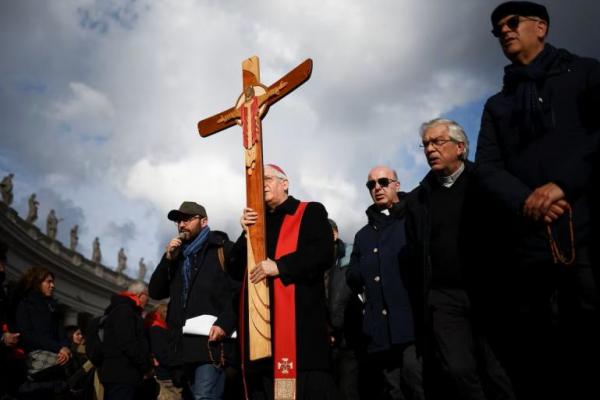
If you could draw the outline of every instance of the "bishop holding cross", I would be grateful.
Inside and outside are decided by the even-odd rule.
[[[245,162],[247,205],[241,218],[243,232],[232,251],[231,273],[243,279],[243,289],[241,297],[241,353],[244,365],[246,394],[252,399],[290,400],[308,398],[337,398],[337,390],[329,371],[329,346],[325,311],[324,272],[330,267],[333,257],[333,238],[326,211],[322,204],[314,202],[301,202],[288,195],[289,182],[284,170],[274,165],[268,165],[263,169],[262,140],[262,120],[271,106],[309,79],[312,69],[312,60],[308,59],[270,86],[263,85],[260,81],[258,57],[251,57],[242,63],[243,90],[234,107],[198,122],[200,136],[206,137],[236,124],[241,124]]]
[[[330,374],[329,340],[325,302],[324,274],[333,261],[333,234],[329,224],[327,211],[321,203],[299,201],[288,194],[289,182],[287,174],[278,166],[268,163],[264,169],[264,191],[266,211],[266,258],[249,271],[249,279],[254,284],[265,281],[269,282],[272,305],[271,309],[273,357],[252,361],[246,356],[246,379],[250,399],[274,399],[338,398],[337,389]],[[232,249],[238,262],[238,268],[244,268],[247,248],[246,232],[258,219],[257,211],[247,207],[243,211],[240,221],[244,231]]]

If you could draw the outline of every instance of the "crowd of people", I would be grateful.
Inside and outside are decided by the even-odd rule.
[[[13,304],[2,295],[1,385],[6,398],[145,399],[482,399],[600,399],[600,321],[598,317],[598,277],[600,142],[600,63],[545,43],[551,19],[545,6],[531,2],[513,1],[501,4],[491,13],[492,30],[510,64],[505,68],[503,89],[486,102],[474,161],[469,161],[469,140],[460,123],[439,117],[423,123],[418,134],[430,170],[411,193],[402,191],[397,172],[387,166],[374,166],[367,174],[366,188],[373,203],[366,209],[367,223],[356,233],[350,254],[322,203],[300,201],[289,194],[290,182],[283,168],[269,163],[264,168],[265,218],[249,207],[241,211],[241,234],[235,243],[223,232],[209,228],[207,210],[196,202],[186,201],[166,215],[177,228],[148,284],[134,280],[125,291],[114,295],[105,313],[84,329],[61,326],[54,294],[54,274],[43,266],[29,269],[22,278]],[[264,226],[265,258],[256,260],[249,243],[252,226]],[[150,297],[159,303],[152,312],[144,312]]]

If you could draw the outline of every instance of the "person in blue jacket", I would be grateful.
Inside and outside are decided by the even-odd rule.
[[[421,381],[421,367],[415,353],[413,317],[409,299],[402,273],[401,257],[406,244],[404,223],[405,205],[405,194],[400,192],[400,182],[395,171],[385,166],[375,166],[369,173],[366,185],[373,202],[366,211],[368,222],[356,235],[347,276],[347,282],[354,292],[360,295],[364,301],[362,331],[365,336],[368,357],[379,378],[383,378],[383,397],[394,399],[423,399],[423,391]]]

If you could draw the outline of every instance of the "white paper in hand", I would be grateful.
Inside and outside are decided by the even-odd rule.
[[[218,317],[209,314],[205,314],[193,318],[187,319],[182,329],[183,334],[201,335],[208,336],[211,328]],[[235,330],[230,337],[234,339],[237,337],[237,333]]]

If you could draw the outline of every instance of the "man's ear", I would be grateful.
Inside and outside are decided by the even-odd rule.
[[[548,31],[548,25],[546,21],[540,20],[539,22],[538,20],[536,27],[538,35],[538,39],[542,42],[547,35]]]
[[[464,143],[462,142],[458,142],[457,145],[458,150],[459,150],[457,155],[459,159],[461,159],[463,154],[465,153],[466,147]]]

